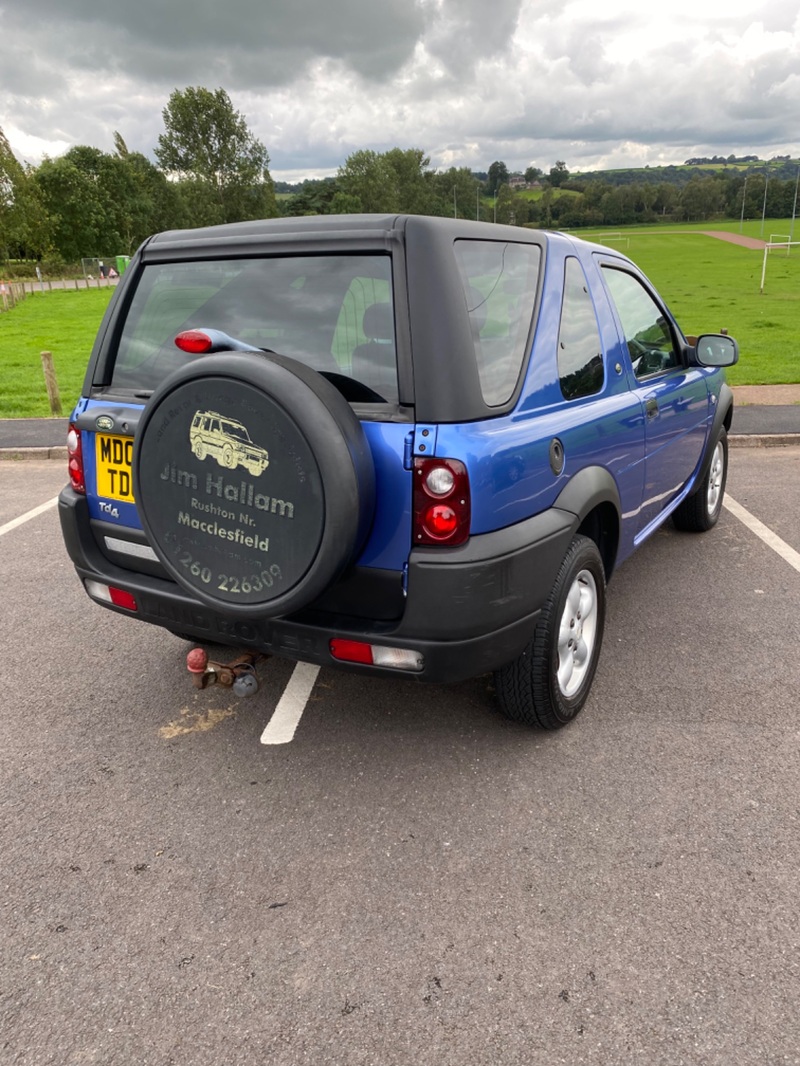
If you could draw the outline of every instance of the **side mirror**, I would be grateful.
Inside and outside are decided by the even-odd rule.
[[[734,365],[738,361],[739,355],[738,344],[733,338],[722,334],[706,334],[698,337],[694,346],[694,362],[698,365],[706,367],[725,367]]]

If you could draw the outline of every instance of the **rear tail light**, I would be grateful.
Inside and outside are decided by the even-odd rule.
[[[330,641],[330,652],[333,658],[342,661],[413,671],[419,671],[423,669],[424,662],[422,654],[416,650],[370,644],[366,642],[337,638]]]
[[[81,494],[86,494],[81,438],[80,431],[74,423],[69,423],[67,440],[68,460],[68,468],[71,485],[73,490]]]
[[[414,462],[413,537],[415,544],[454,546],[465,542],[469,536],[471,507],[469,480],[466,468],[462,462],[452,459],[416,458]]]
[[[125,590],[90,579],[85,579],[85,586],[89,595],[98,600],[132,611],[138,611],[138,607],[134,596]]]

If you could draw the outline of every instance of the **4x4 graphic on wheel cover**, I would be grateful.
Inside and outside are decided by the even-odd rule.
[[[190,435],[191,448],[196,457],[201,460],[210,455],[215,458],[220,465],[228,469],[234,469],[238,464],[244,467],[254,476],[260,476],[269,464],[269,458],[267,450],[253,443],[245,426],[240,422],[212,411],[197,411],[192,420]]]

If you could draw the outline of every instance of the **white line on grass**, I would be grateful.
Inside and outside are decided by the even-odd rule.
[[[5,534],[33,519],[52,507],[58,503],[58,496],[44,503],[22,515],[1,526],[0,527],[0,536]]]
[[[298,662],[275,710],[261,737],[261,744],[282,744],[291,742],[313,688],[320,666]]]
[[[768,546],[772,549],[796,570],[800,573],[800,554],[742,506],[728,495],[726,495],[723,502],[725,507]]]

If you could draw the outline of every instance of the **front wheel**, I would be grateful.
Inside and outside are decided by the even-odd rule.
[[[547,729],[558,729],[573,720],[587,700],[600,655],[606,610],[606,583],[603,563],[595,542],[583,536],[576,536],[567,551],[547,602],[542,611],[531,642],[519,657],[496,672],[495,687],[501,709],[505,715],[513,720]]]
[[[678,530],[690,532],[704,532],[710,530],[717,522],[721,512],[727,478],[728,462],[728,446],[726,430],[722,428],[714,446],[708,473],[692,494],[677,507],[673,515],[673,522]]]

